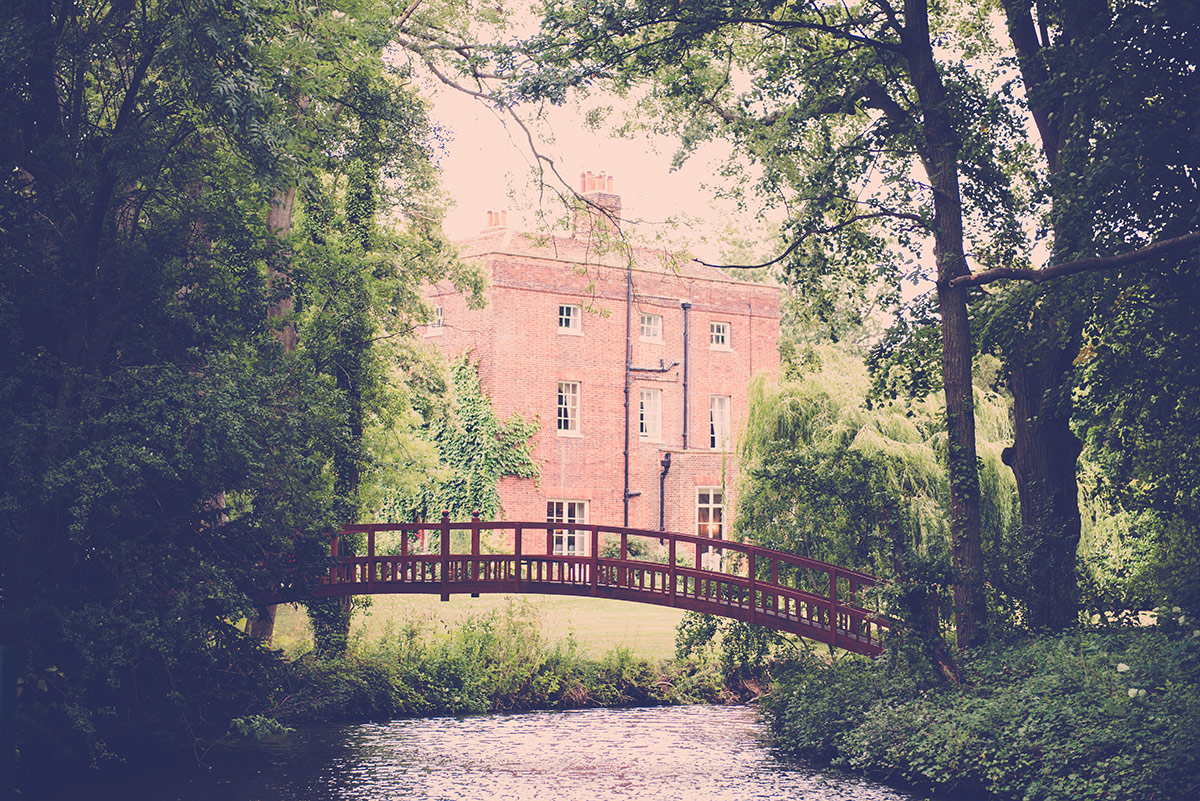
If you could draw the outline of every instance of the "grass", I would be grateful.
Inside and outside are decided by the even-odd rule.
[[[411,621],[434,629],[454,626],[470,617],[502,607],[517,597],[527,600],[537,610],[544,636],[551,641],[574,637],[584,655],[596,657],[617,646],[627,647],[633,655],[650,659],[668,659],[675,654],[675,629],[684,611],[653,605],[603,599],[547,595],[484,595],[478,598],[454,596],[445,604],[432,595],[373,595],[371,606],[355,614],[351,635],[375,640]],[[275,631],[275,645],[292,654],[311,648],[312,636],[303,607],[288,605],[279,607]]]

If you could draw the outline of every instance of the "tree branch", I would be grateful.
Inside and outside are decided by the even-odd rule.
[[[1011,268],[999,268],[954,278],[949,283],[950,287],[980,286],[999,280],[1026,280],[1038,283],[1075,273],[1114,269],[1167,255],[1173,252],[1200,245],[1200,231],[1195,231],[1181,236],[1155,242],[1142,248],[1113,256],[1084,258],[1039,269]]]
[[[768,261],[757,264],[717,264],[706,262],[700,259],[692,259],[701,265],[723,269],[757,269],[774,265],[785,259],[793,252],[809,237],[815,235],[833,233],[860,221],[883,218],[903,219],[915,222],[924,227],[929,229],[929,222],[919,215],[901,212],[876,212],[856,215],[834,225],[805,232],[795,240],[781,253],[776,257]]]

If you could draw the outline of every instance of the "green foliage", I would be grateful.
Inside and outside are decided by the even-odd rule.
[[[281,724],[277,719],[257,714],[244,717],[238,717],[230,720],[230,733],[244,739],[261,740],[269,736],[288,733],[294,730]]]
[[[1096,798],[1185,799],[1194,791],[1200,772],[1191,734],[1200,723],[1200,695],[1196,682],[1200,665],[1200,638],[1146,630],[1121,634],[1083,633],[1037,639],[979,650],[964,665],[968,683],[962,688],[932,688],[889,670],[888,664],[849,660],[827,664],[810,662],[783,674],[765,707],[784,750],[936,791],[996,799],[1063,799]]]
[[[430,420],[425,436],[433,443],[438,455],[438,470],[427,476],[425,481],[413,487],[391,487],[384,493],[381,519],[397,522],[435,517],[446,509],[454,520],[467,520],[477,510],[485,520],[502,516],[498,484],[502,477],[536,479],[539,475],[538,466],[533,459],[529,440],[540,427],[537,421],[526,421],[517,414],[501,422],[481,386],[476,365],[463,355],[450,366],[450,390],[448,406]]]
[[[216,733],[269,692],[277,660],[234,628],[268,594],[308,585],[324,566],[324,534],[353,515],[349,476],[371,464],[359,437],[367,427],[412,416],[418,389],[392,395],[382,388],[390,373],[371,338],[402,335],[422,314],[419,280],[446,272],[451,260],[438,234],[432,153],[436,137],[403,73],[386,68],[381,55],[393,32],[393,9],[373,0],[295,6],[259,0],[153,0],[139,4],[16,2],[0,36],[0,140],[0,364],[0,552],[4,553],[0,639],[24,646],[27,683],[39,696],[19,709],[22,765],[99,763],[133,753],[186,752],[196,737]],[[325,241],[306,230],[288,240],[284,207],[298,185],[329,202]],[[376,220],[399,207],[416,221],[391,229]],[[291,355],[279,343],[290,328],[299,330],[303,348]],[[298,309],[287,315],[283,303],[294,291]]]
[[[773,388],[762,381],[751,384],[749,420],[742,443],[745,474],[733,531],[760,544],[895,578],[898,543],[906,570],[914,580],[944,582],[948,576],[949,552],[948,490],[945,463],[945,435],[938,398],[867,405],[868,377],[862,362],[852,351],[828,347],[814,349],[806,363],[792,368],[797,378]],[[1002,445],[1010,436],[1006,399],[980,387],[976,393],[984,531],[985,563],[994,609],[1021,599],[1021,577],[1013,566],[1015,518],[1013,477],[1000,460]]]
[[[1092,489],[1107,507],[1130,514],[1139,524],[1127,532],[1142,541],[1133,547],[1147,551],[1152,602],[1179,603],[1193,610],[1200,609],[1200,590],[1195,553],[1200,552],[1200,437],[1192,410],[1199,401],[1197,365],[1200,361],[1200,326],[1194,313],[1199,261],[1194,257],[1180,262],[1171,276],[1148,276],[1143,285],[1115,289],[1109,303],[1098,309],[1079,359],[1082,386],[1077,401],[1088,456],[1099,467]]]
[[[706,664],[689,662],[656,663],[632,656],[627,649],[614,649],[596,661],[581,657],[573,641],[547,643],[542,636],[532,605],[515,601],[507,607],[470,620],[455,629],[433,632],[414,625],[374,643],[354,645],[345,658],[323,659],[304,657],[295,664],[287,702],[277,713],[289,720],[361,719],[366,717],[480,713],[504,711],[713,702],[727,694],[718,674]]]

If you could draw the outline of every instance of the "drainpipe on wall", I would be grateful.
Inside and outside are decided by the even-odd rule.
[[[671,466],[671,453],[667,451],[660,462],[662,469],[660,476],[660,492],[659,515],[659,528],[660,532],[665,531],[665,480]]]
[[[625,344],[624,381],[624,408],[623,487],[622,499],[623,503],[623,526],[628,527],[629,523],[629,476],[630,454],[629,448],[630,432],[630,411],[631,339],[632,276],[632,271],[627,269],[626,294],[626,321]]]
[[[683,448],[686,452],[688,445],[688,375],[689,353],[689,314],[692,303],[684,301],[680,304],[683,311],[683,428],[682,436]]]

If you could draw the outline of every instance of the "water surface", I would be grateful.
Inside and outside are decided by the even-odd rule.
[[[356,801],[391,799],[426,801],[465,801],[469,799],[572,801],[624,799],[687,801],[724,801],[762,799],[805,801],[912,801],[913,796],[858,779],[823,775],[812,768],[779,758],[764,743],[765,729],[749,707],[688,707],[550,712],[394,721],[383,723],[312,727],[266,742],[217,746],[208,755],[212,768],[203,776],[143,778],[132,784],[91,786],[86,798],[111,797],[134,801]]]

